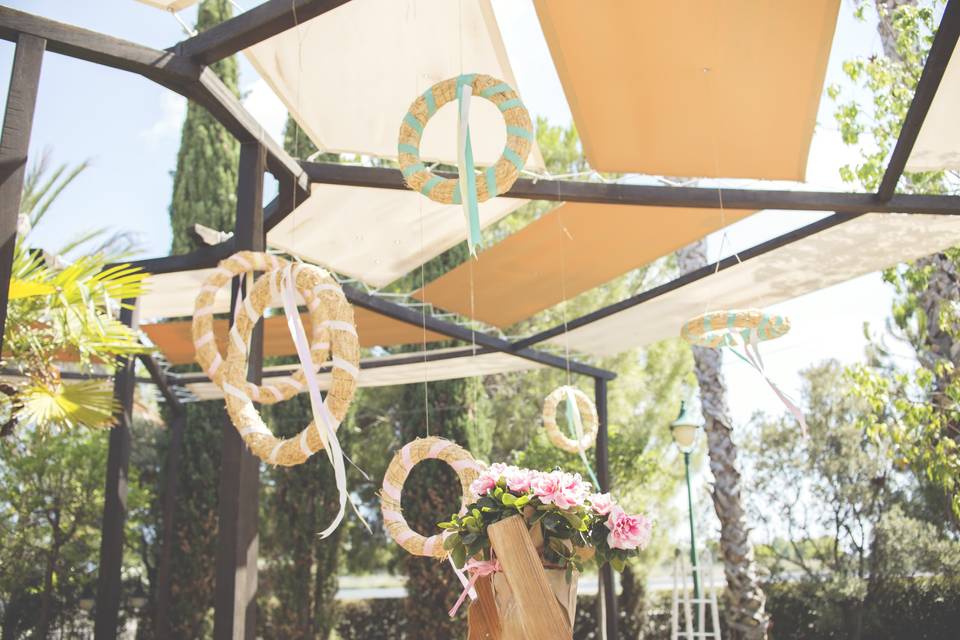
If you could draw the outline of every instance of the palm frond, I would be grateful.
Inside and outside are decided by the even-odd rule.
[[[47,283],[24,280],[13,278],[10,282],[8,297],[11,301],[23,298],[50,295],[56,291],[55,287]]]
[[[109,384],[102,381],[86,380],[68,383],[62,382],[52,385],[34,384],[24,389],[22,395],[23,406],[18,415],[21,423],[69,428],[79,425],[94,428],[112,427],[115,421],[114,415],[118,407]]]

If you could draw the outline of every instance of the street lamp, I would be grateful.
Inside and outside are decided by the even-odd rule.
[[[690,457],[696,445],[701,428],[700,422],[688,411],[686,402],[682,401],[678,417],[670,426],[671,435],[678,448],[683,454],[684,458],[688,503],[689,522],[691,543],[690,554],[694,586],[694,599],[696,603],[700,598],[700,580],[695,541],[695,532],[690,472]]]

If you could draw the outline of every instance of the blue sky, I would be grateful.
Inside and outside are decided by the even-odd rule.
[[[52,54],[45,57],[38,106],[31,145],[32,159],[48,150],[51,162],[74,164],[89,158],[93,166],[66,191],[36,233],[38,243],[51,246],[87,228],[109,225],[138,233],[147,256],[166,255],[171,244],[167,210],[185,102],[181,97],[137,76]],[[862,326],[865,321],[880,327],[890,308],[891,290],[874,274],[777,306],[776,310],[792,316],[794,330],[767,348],[767,364],[774,378],[795,394],[799,383],[797,371],[830,356],[850,363],[860,358],[863,347]],[[494,0],[494,6],[520,88],[531,111],[557,124],[569,124],[570,113],[529,0]],[[174,17],[132,0],[12,0],[6,5],[158,48],[167,47],[185,37]],[[837,168],[857,155],[841,144],[833,123],[830,100],[823,100],[808,164],[808,188],[847,189],[838,179]],[[841,61],[878,50],[880,44],[873,24],[854,21],[851,0],[843,0],[826,82],[842,82]],[[732,227],[723,243],[725,254],[743,249],[820,217],[816,213],[764,212]],[[756,409],[780,412],[778,400],[746,365],[728,360],[726,367],[731,389],[730,400],[736,422],[744,423]],[[285,118],[283,107],[241,56],[241,87],[247,107],[277,138]],[[8,78],[14,46],[3,41],[0,45],[0,72]],[[711,259],[720,255],[720,236],[711,239]],[[192,25],[196,10],[185,10],[179,15]],[[5,101],[6,81],[0,81],[0,95]],[[240,6],[253,6],[251,0],[239,0]]]

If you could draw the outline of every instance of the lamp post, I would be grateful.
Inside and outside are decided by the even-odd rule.
[[[697,438],[701,428],[700,422],[691,415],[687,409],[686,402],[682,401],[679,414],[676,420],[670,425],[671,435],[679,450],[683,453],[688,501],[689,524],[691,541],[690,546],[690,555],[694,587],[694,599],[696,603],[701,598],[700,587],[700,577],[696,550],[695,531],[690,472],[690,458],[697,442]]]

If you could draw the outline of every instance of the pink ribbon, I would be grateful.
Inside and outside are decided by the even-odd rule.
[[[465,587],[457,601],[449,612],[449,617],[454,617],[468,595],[474,588],[477,581],[481,578],[502,571],[502,568],[498,560],[481,560],[471,559],[466,562],[464,569],[471,575],[469,581]]]

